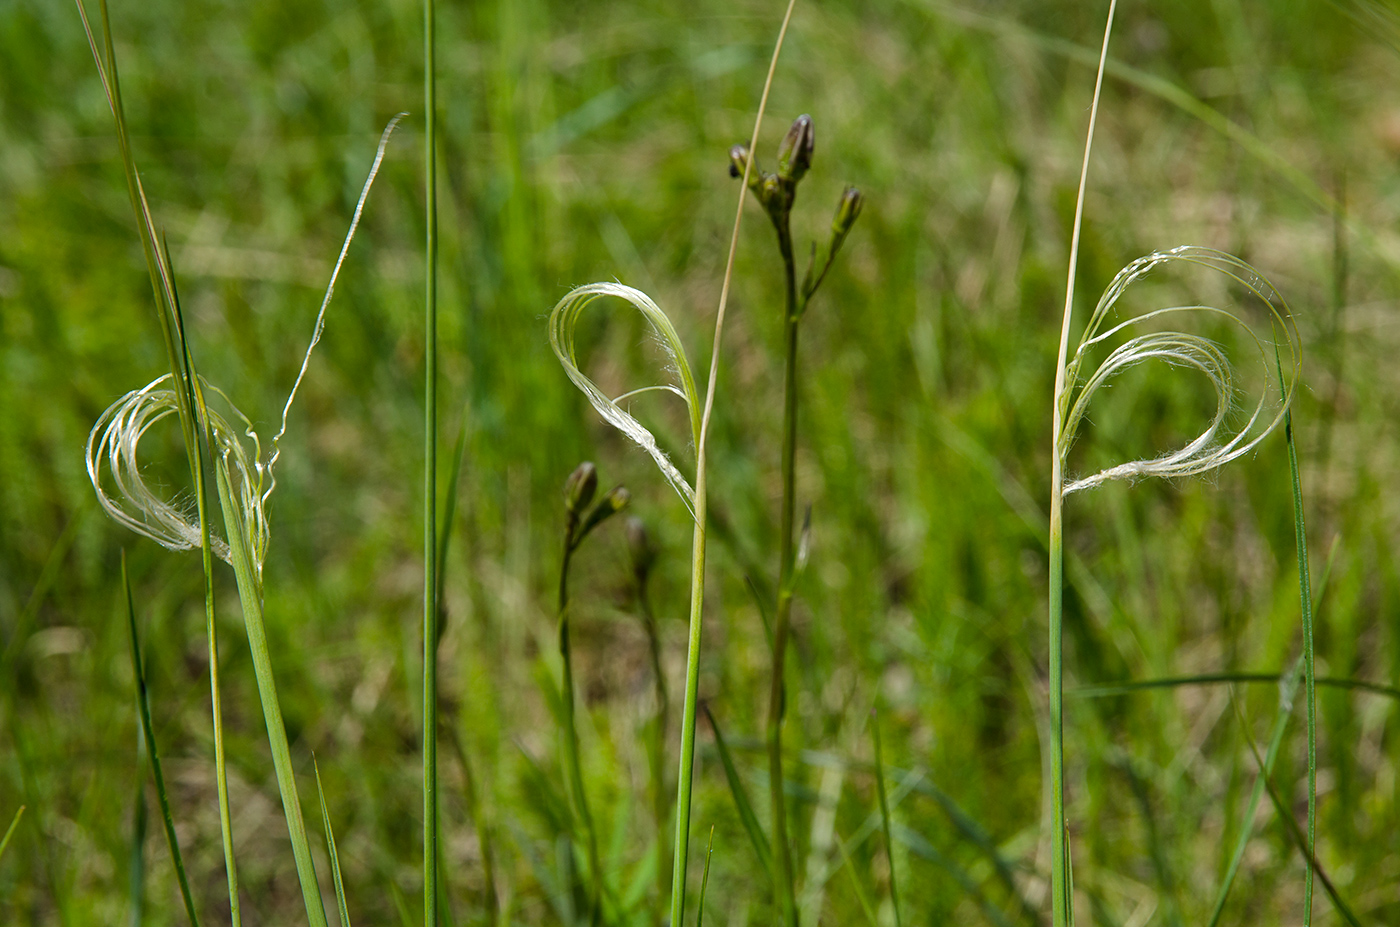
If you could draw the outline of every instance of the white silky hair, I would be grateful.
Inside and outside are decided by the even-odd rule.
[[[1056,440],[1056,451],[1064,462],[1095,393],[1113,377],[1147,360],[1157,360],[1203,373],[1216,393],[1217,411],[1202,432],[1184,446],[1158,457],[1119,464],[1063,485],[1065,495],[1113,480],[1134,480],[1151,476],[1173,478],[1208,472],[1252,451],[1287,415],[1301,367],[1301,352],[1295,323],[1283,298],[1259,271],[1233,255],[1203,247],[1185,246],[1140,257],[1118,273],[1099,301],[1067,368],[1066,387],[1058,400],[1064,413],[1062,429]],[[1145,312],[1103,329],[1127,289],[1152,271],[1176,263],[1186,263],[1218,272],[1262,301],[1274,335],[1281,333],[1287,349],[1282,351],[1277,340],[1263,338],[1237,312],[1206,305],[1171,306]],[[1096,368],[1081,379],[1088,352],[1134,326],[1177,313],[1202,313],[1225,318],[1243,329],[1256,352],[1263,380],[1257,400],[1238,428],[1227,424],[1236,398],[1235,374],[1231,362],[1219,345],[1199,335],[1173,331],[1158,331],[1132,337],[1112,350]],[[1283,380],[1274,389],[1274,368]]]
[[[85,466],[101,506],[118,523],[173,550],[197,549],[203,542],[197,514],[157,494],[142,476],[139,452],[140,441],[151,427],[180,408],[172,374],[167,373],[141,388],[127,393],[102,413],[88,436]],[[312,337],[283,410],[280,428],[271,440],[271,456],[263,463],[261,443],[248,418],[217,388],[200,376],[198,395],[213,394],[227,406],[227,416],[201,400],[196,413],[207,422],[216,464],[225,473],[241,525],[237,526],[260,580],[270,535],[265,507],[276,484],[273,472],[293,400],[306,374],[312,354],[323,333],[326,313],[341,269],[394,130],[405,114],[399,113],[384,129],[318,312]],[[216,557],[233,564],[229,542],[210,531],[210,547]],[[104,487],[104,471],[115,487],[111,494]]]
[[[620,401],[643,392],[660,391],[673,393],[683,399],[689,413],[693,442],[698,445],[700,434],[700,406],[690,366],[678,334],[669,318],[646,293],[620,283],[601,282],[576,287],[563,297],[551,311],[548,328],[550,344],[569,378],[582,392],[597,412],[649,455],[681,498],[693,518],[695,514],[695,492],[690,484],[659,446],[653,433],[619,405]],[[628,303],[643,315],[669,362],[664,369],[668,381],[628,392],[611,399],[579,368],[575,340],[576,329],[582,312],[593,302],[603,297],[616,297]]]

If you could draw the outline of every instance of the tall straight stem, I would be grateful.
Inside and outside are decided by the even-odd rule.
[[[1049,653],[1048,659],[1052,806],[1052,922],[1055,927],[1065,927],[1072,922],[1069,893],[1069,851],[1065,799],[1063,735],[1063,551],[1061,469],[1057,453],[1055,461],[1049,527]]]
[[[1106,62],[1117,0],[1110,0],[1091,106],[1071,237],[1065,300],[1052,401],[1052,459],[1049,526],[1048,658],[1051,737],[1052,847],[1052,927],[1066,927],[1073,924],[1073,905],[1070,848],[1065,806],[1063,735],[1063,568],[1064,424],[1069,388],[1068,355],[1078,256],[1089,165]]]
[[[676,835],[673,862],[672,889],[669,923],[675,927],[682,927],[686,883],[694,759],[694,741],[698,696],[698,680],[704,593],[704,574],[706,550],[706,519],[707,515],[706,474],[704,463],[705,446],[702,440],[697,451],[697,476],[695,490],[695,523],[692,548],[692,573],[687,665],[678,769]]]
[[[704,597],[707,505],[707,443],[710,419],[716,393],[723,326],[752,162],[749,158],[743,174],[717,314],[704,407],[696,443],[696,471],[690,608],[686,675],[677,784],[677,817],[670,914],[670,927],[683,927],[693,771],[695,729],[698,697],[698,679]],[[773,78],[796,0],[788,0],[768,70],[749,146],[753,150],[759,136]]]
[[[784,319],[785,356],[783,422],[781,464],[783,490],[780,523],[779,580],[773,643],[770,696],[767,723],[767,743],[775,864],[775,902],[783,927],[796,927],[797,921],[791,855],[788,840],[782,764],[782,730],[785,705],[785,650],[789,633],[794,561],[793,552],[793,526],[795,510],[795,460],[797,417],[797,358],[799,311],[796,294],[795,271],[788,220],[785,214],[777,224],[780,247],[784,263],[786,293]]]
[[[596,925],[601,917],[601,866],[595,827],[588,804],[583,779],[577,734],[570,638],[570,621],[567,580],[574,543],[576,516],[571,512],[565,538],[558,594],[558,642],[562,665],[561,705],[564,718],[563,735],[566,769],[574,811],[584,832],[590,868],[590,878],[586,888],[590,923]]]
[[[216,470],[217,485],[242,609],[276,776],[310,927],[328,927],[315,869],[308,842],[293,771],[288,741],[277,692],[265,627],[261,581],[245,541],[245,525],[236,507],[225,467],[221,463]]]
[[[437,257],[435,29],[435,0],[424,0],[424,57],[426,241],[425,301],[426,305],[425,372],[424,548],[423,689],[423,830],[424,927],[438,927],[438,905],[437,668],[437,570],[436,490],[437,478]]]

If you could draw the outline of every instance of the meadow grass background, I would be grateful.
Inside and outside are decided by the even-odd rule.
[[[876,807],[868,710],[878,702],[896,806],[895,859],[906,923],[1035,924],[1047,903],[1045,536],[1051,390],[1075,186],[1104,8],[1065,0],[799,2],[758,153],[767,164],[789,119],[812,113],[818,150],[794,217],[799,247],[824,231],[844,182],[867,194],[863,216],[804,324],[798,501],[812,503],[812,557],[798,587],[788,713],[794,856],[807,923],[849,924],[862,918],[849,873],[812,888]],[[268,628],[304,802],[315,802],[310,756],[319,759],[356,923],[391,924],[419,903],[422,352],[421,10],[411,3],[115,2],[113,23],[137,162],[170,245],[200,369],[269,434],[301,359],[321,291],[384,122],[405,109],[284,441],[266,574]],[[561,373],[544,337],[546,312],[571,285],[615,277],[654,296],[673,319],[704,370],[735,195],[726,149],[747,134],[781,9],[774,2],[447,2],[439,12],[444,443],[469,432],[446,580],[442,715],[474,766],[512,923],[557,923],[562,781],[550,696],[564,478],[582,458],[628,489],[661,550],[652,592],[674,699],[667,773],[674,768],[687,587],[689,518],[649,461],[600,422]],[[127,548],[175,816],[205,924],[228,921],[216,813],[199,559],[127,534],[100,514],[82,464],[87,431],[110,401],[158,376],[165,364],[108,110],[74,8],[47,0],[0,3],[0,821],[29,808],[0,866],[0,923],[117,924],[129,918],[134,809],[143,780],[117,562]],[[1189,243],[1228,249],[1263,269],[1291,303],[1304,339],[1305,371],[1295,410],[1315,582],[1330,560],[1316,631],[1319,675],[1400,680],[1399,367],[1400,21],[1375,2],[1184,0],[1123,6],[1111,55],[1130,69],[1107,79],[1089,188],[1079,285],[1081,314],[1122,264],[1151,250]],[[1066,638],[1069,686],[1290,665],[1300,641],[1288,464],[1278,436],[1210,479],[1108,486],[1068,502]],[[1108,925],[1205,923],[1256,771],[1227,688],[1203,686],[1067,701],[1069,794],[1081,922]],[[767,642],[745,575],[770,590],[776,573],[782,279],[770,228],[752,205],[743,231],[711,448],[712,540],[701,691],[733,746],[752,798],[767,794],[760,741],[767,696]],[[620,524],[607,524],[575,558],[574,642],[584,768],[608,868],[641,896],[640,923],[656,900],[644,732],[651,710],[650,666]],[[1324,688],[1319,694],[1319,860],[1365,924],[1400,921],[1399,718],[1390,698]],[[231,786],[246,924],[298,923],[301,907],[230,571],[217,568]],[[1207,386],[1177,371],[1131,376],[1101,401],[1071,462],[1084,471],[1179,444],[1211,409]],[[766,923],[771,906],[702,720],[695,836],[716,832],[707,914],[727,924]],[[1265,925],[1300,921],[1303,863],[1275,817],[1261,814],[1224,922]],[[453,924],[487,923],[478,826],[466,815],[461,764],[443,747],[444,868]],[[598,313],[586,320],[590,372],[616,394],[656,362],[634,315]],[[153,819],[144,846],[147,924],[183,923],[167,849]],[[1301,703],[1274,778],[1301,821],[1306,799]],[[854,873],[877,899],[888,898],[888,865],[877,836],[853,851]],[[1255,739],[1267,737],[1278,688],[1237,688]],[[171,492],[183,492],[177,429],[147,442]],[[683,460],[685,427],[677,409],[639,401]],[[1011,891],[972,832],[986,834],[1015,872]],[[1200,118],[1203,106],[1238,127],[1234,139]],[[1317,923],[1340,923],[1320,892]]]

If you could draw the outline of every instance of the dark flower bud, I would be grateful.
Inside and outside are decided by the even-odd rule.
[[[863,194],[854,187],[848,186],[844,191],[833,219],[832,227],[833,235],[837,238],[844,238],[854,224],[860,213],[863,206]]]
[[[657,555],[655,546],[641,518],[634,516],[627,519],[625,527],[627,541],[635,575],[640,583],[644,583]]]
[[[609,491],[593,508],[588,514],[578,534],[580,540],[600,524],[612,516],[623,510],[630,502],[630,493],[625,487],[619,486]]]
[[[730,167],[730,176],[734,178],[742,178],[748,161],[749,155],[747,147],[742,144],[736,144],[731,147],[729,154],[731,162]]]
[[[591,462],[582,462],[567,478],[564,489],[565,507],[571,515],[578,515],[593,499],[597,486],[596,466]]]
[[[810,168],[815,144],[813,124],[810,116],[805,114],[797,117],[779,147],[777,174],[783,179],[795,182],[801,179]]]

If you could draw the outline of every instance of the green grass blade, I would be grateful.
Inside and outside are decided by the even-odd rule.
[[[770,846],[747,795],[721,731],[708,706],[704,704],[703,709],[711,728],[727,782],[742,824],[749,837],[756,855],[765,875],[771,880],[773,873],[773,862]]]
[[[233,847],[224,748],[213,587],[213,570],[206,489],[210,467],[207,419],[202,413],[202,396],[198,419],[192,397],[199,388],[183,327],[168,249],[161,246],[135,163],[123,106],[107,2],[100,0],[104,53],[100,52],[81,0],[75,1],[116,125],[120,150],[132,205],[137,219],[170,366],[191,477],[196,490],[196,502],[201,531],[211,683],[211,704],[214,735],[216,779],[232,927],[240,927],[237,871]]]
[[[697,920],[696,927],[703,927],[704,910],[713,849],[714,826],[712,826],[707,847],[697,908]]]
[[[312,927],[327,927],[327,920],[303,819],[283,717],[277,692],[263,617],[262,590],[245,541],[245,526],[233,498],[226,467],[221,461],[216,468],[216,481],[247,634],[276,776],[308,919]]]
[[[1260,770],[1260,777],[1266,788],[1276,814],[1281,820],[1295,845],[1307,863],[1310,871],[1314,872],[1338,912],[1351,927],[1361,927],[1357,918],[1344,901],[1316,858],[1315,853],[1309,848],[1304,835],[1277,791],[1269,776],[1264,773],[1264,761],[1250,732],[1237,700],[1236,706],[1248,746]]]
[[[1144,691],[1200,685],[1229,684],[1279,683],[1287,675],[1281,672],[1223,672],[1158,678],[1084,687],[1071,690],[1066,694],[1076,698],[1104,698]],[[1315,680],[1316,686],[1368,693],[1400,700],[1400,688],[1348,677],[1318,676]]]
[[[841,856],[842,864],[849,873],[858,902],[870,927],[878,927],[878,918],[868,894],[858,874],[846,842],[836,833],[836,842]]]
[[[27,806],[21,805],[17,810],[4,836],[0,841],[0,857],[3,857],[4,852],[17,829],[20,820]]]
[[[1279,684],[1279,707],[1262,767],[1265,772],[1255,783],[1244,813],[1241,817],[1241,831],[1234,846],[1225,876],[1219,889],[1208,927],[1217,927],[1252,833],[1252,824],[1264,792],[1264,782],[1267,775],[1271,773],[1283,740],[1295,695],[1302,678],[1302,660],[1301,655],[1294,667]]]
[[[1296,551],[1299,574],[1300,607],[1302,622],[1306,709],[1308,790],[1306,859],[1312,860],[1315,852],[1317,788],[1316,777],[1316,686],[1313,627],[1313,605],[1301,484],[1292,419],[1292,411],[1290,407],[1285,415],[1284,428],[1290,469],[1294,514]],[[1304,927],[1310,927],[1312,916],[1313,869],[1310,865],[1305,871],[1304,910]],[[1275,346],[1276,357],[1279,367],[1281,387],[1283,382],[1281,363]],[[1263,776],[1267,784],[1268,773]]]
[[[145,770],[145,740],[143,728],[138,728],[138,773],[133,805],[133,823],[129,859],[130,927],[142,927],[144,920],[144,900],[145,868],[144,845],[147,832],[148,814],[144,788]]]
[[[754,159],[747,160],[741,184],[716,318],[709,376],[696,442],[696,471],[693,512],[695,519],[692,547],[691,587],[686,676],[681,731],[681,745],[678,760],[676,830],[670,912],[670,924],[674,927],[683,925],[694,764],[694,750],[705,576],[706,534],[708,494],[707,447],[710,420],[717,388],[724,319],[737,251],[751,167]],[[774,76],[796,0],[789,0],[779,29],[750,139],[749,150],[755,149]]]
[[[426,210],[425,255],[425,324],[424,548],[423,691],[423,831],[424,927],[438,926],[438,871],[437,666],[438,622],[437,539],[437,336],[438,218],[436,186],[437,123],[435,49],[435,0],[424,0],[424,87]]]
[[[893,845],[891,834],[891,817],[886,792],[878,711],[872,713],[872,724],[874,747],[875,770],[879,807],[890,874],[890,893],[896,927],[901,927],[902,923],[898,898]]]
[[[326,802],[318,765],[313,755],[313,766],[317,787],[320,808],[327,841],[327,849],[331,867],[340,920],[340,927],[351,927],[342,877],[334,835]]]
[[[199,921],[190,890],[181,852],[175,830],[152,724],[147,687],[140,651],[135,614],[124,550],[121,563],[123,593],[125,599],[133,669],[137,690],[138,712],[146,743],[163,823],[183,901],[191,924],[198,927]]]

